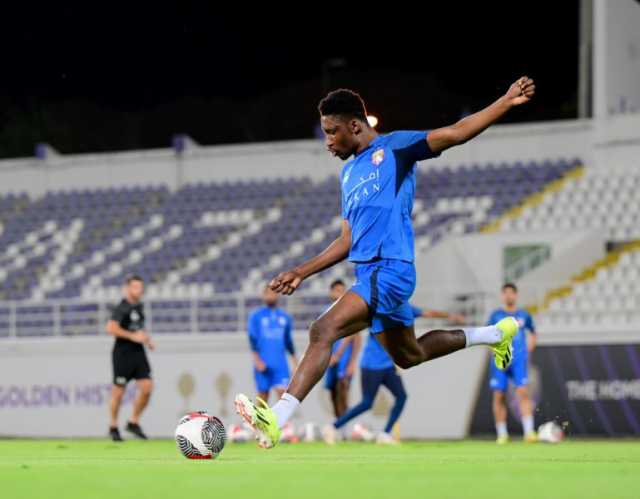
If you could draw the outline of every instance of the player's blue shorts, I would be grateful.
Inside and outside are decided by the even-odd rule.
[[[409,301],[415,289],[416,283],[416,275],[414,263],[389,259],[380,259],[370,262],[355,265],[356,281],[351,289],[363,298],[369,306],[371,321],[370,331],[375,334],[396,327],[414,325],[414,315]]]
[[[254,368],[254,377],[257,389],[260,392],[267,392],[273,388],[280,388],[284,389],[288,386],[290,379],[290,374],[288,365],[283,365],[279,366],[267,366],[267,369],[263,373]]]
[[[517,387],[526,386],[528,383],[528,356],[526,355],[514,355],[514,358],[509,368],[503,371],[498,369],[495,365],[492,357],[490,367],[490,380],[489,385],[492,390],[506,392],[508,388],[509,379]]]

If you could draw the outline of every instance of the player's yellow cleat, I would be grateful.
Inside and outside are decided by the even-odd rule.
[[[519,325],[516,319],[512,317],[506,317],[498,322],[495,327],[502,332],[502,340],[490,346],[494,354],[494,361],[497,368],[501,370],[507,369],[510,365],[513,359],[512,344],[513,337],[518,333]]]
[[[252,427],[255,432],[259,447],[266,448],[272,448],[279,442],[281,434],[275,415],[272,410],[264,400],[257,398],[255,405],[245,394],[238,394],[235,398],[234,403],[238,414]]]
[[[523,441],[526,443],[534,443],[538,442],[538,437],[537,432],[533,431],[528,433],[523,436]]]
[[[509,443],[509,436],[507,435],[497,436],[496,443],[499,445],[503,445]]]

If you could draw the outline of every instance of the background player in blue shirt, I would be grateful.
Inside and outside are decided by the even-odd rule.
[[[285,390],[289,383],[290,373],[286,353],[290,353],[294,366],[297,362],[292,336],[293,323],[289,313],[277,307],[278,295],[267,287],[263,291],[262,297],[264,305],[251,313],[248,319],[248,334],[254,362],[254,376],[258,394],[261,399],[267,401],[270,390],[274,388],[279,398]]]
[[[349,337],[337,340],[333,345],[329,366],[325,374],[325,386],[330,392],[335,417],[339,417],[346,412],[348,405],[348,397],[351,380],[357,365],[357,359],[359,352],[361,343],[361,339],[359,335],[354,335]],[[346,291],[345,283],[342,280],[338,279],[331,283],[329,291],[329,296],[332,302],[336,302]]]
[[[488,321],[489,326],[509,316],[513,317],[518,321],[519,329],[513,340],[513,360],[511,365],[504,371],[498,369],[491,362],[490,371],[490,387],[493,391],[493,410],[497,433],[497,443],[502,444],[508,442],[506,394],[508,387],[509,379],[514,384],[519,402],[525,441],[532,442],[538,441],[534,426],[533,408],[528,389],[528,354],[534,350],[536,342],[534,322],[530,314],[517,306],[517,287],[511,283],[507,283],[502,288],[502,297],[503,307],[493,311]]]
[[[439,330],[416,336],[413,324],[414,320],[409,302],[416,284],[412,214],[416,178],[415,171],[417,162],[438,156],[444,150],[467,142],[504,116],[509,110],[530,100],[536,90],[532,79],[524,76],[512,84],[504,95],[482,110],[466,117],[452,125],[430,131],[393,132],[381,135],[368,124],[366,107],[360,96],[351,90],[341,89],[329,93],[318,106],[326,146],[330,153],[348,162],[344,165],[340,179],[342,192],[342,234],[321,253],[298,266],[275,277],[270,283],[271,290],[287,295],[292,294],[304,280],[348,258],[355,266],[357,281],[349,291],[311,325],[308,346],[287,390],[273,408],[261,403],[256,405],[245,394],[238,394],[234,401],[237,412],[255,429],[260,447],[271,448],[279,441],[281,429],[328,368],[334,342],[369,327],[397,365],[408,368],[475,345],[488,345],[494,352],[495,360],[503,370],[511,363],[511,338],[518,331],[515,320],[509,317],[494,326],[451,331]]]
[[[336,419],[332,426],[323,429],[323,439],[330,444],[334,444],[336,437],[336,431],[345,426],[348,422],[372,408],[375,398],[380,387],[385,386],[394,397],[395,401],[384,429],[376,438],[377,443],[384,444],[396,443],[391,434],[393,427],[398,420],[403,410],[407,396],[402,380],[397,371],[392,359],[382,346],[376,339],[376,335],[369,333],[360,363],[361,373],[362,401],[350,409],[342,416]],[[412,313],[415,318],[443,318],[459,324],[464,323],[464,316],[433,310],[424,310],[412,305]]]

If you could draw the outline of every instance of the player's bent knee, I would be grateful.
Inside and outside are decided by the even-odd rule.
[[[364,410],[366,411],[370,410],[373,406],[374,400],[372,399],[364,399],[361,403]]]
[[[422,361],[422,359],[417,357],[411,356],[397,356],[399,357],[394,357],[394,361],[400,368],[404,369],[408,369],[417,365],[419,365]]]
[[[309,332],[309,340],[311,344],[320,344],[325,343],[329,345],[333,344],[335,340],[334,336],[335,332],[335,329],[331,327],[331,326],[327,320],[319,319],[312,322]]]

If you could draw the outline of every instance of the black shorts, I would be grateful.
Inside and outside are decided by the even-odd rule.
[[[112,353],[113,377],[113,384],[121,386],[126,385],[130,380],[151,379],[151,369],[144,350],[136,351],[131,351],[114,349]]]

